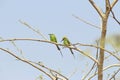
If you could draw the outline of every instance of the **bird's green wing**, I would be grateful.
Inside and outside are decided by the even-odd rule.
[[[63,37],[62,41],[63,39],[63,44],[66,46],[71,46],[71,44],[68,38],[67,37]],[[71,52],[74,57],[75,58],[74,54],[71,48],[69,48]]]
[[[69,42],[68,38],[64,38],[64,43],[63,41],[64,45],[69,46],[71,45],[70,40]]]
[[[53,34],[49,34],[50,36],[50,41],[55,42],[57,43],[57,39],[55,35]],[[56,44],[57,49],[60,51],[62,58],[63,56],[59,46]]]
[[[50,34],[50,40],[53,42],[57,42],[56,36],[54,34]]]

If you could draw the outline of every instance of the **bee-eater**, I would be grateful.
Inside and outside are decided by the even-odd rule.
[[[62,40],[64,45],[67,46],[71,46],[71,44],[68,38],[67,37],[63,37]],[[74,54],[71,48],[69,48],[73,56],[74,56]]]
[[[50,36],[50,41],[57,43],[57,39],[55,35],[56,34],[49,34]],[[57,49],[59,50],[62,56],[63,56],[61,51],[58,45],[56,44]]]

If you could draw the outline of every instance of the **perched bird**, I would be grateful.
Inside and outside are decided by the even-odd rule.
[[[57,39],[55,35],[56,34],[49,34],[50,36],[50,41],[57,43]],[[61,51],[58,45],[56,45],[57,48],[60,52],[62,56],[63,56]]]
[[[63,37],[62,40],[64,45],[67,46],[71,46],[71,44],[68,38],[67,37]],[[71,48],[69,48],[73,56],[74,56],[74,54]]]

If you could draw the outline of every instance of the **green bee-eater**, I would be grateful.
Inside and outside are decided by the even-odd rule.
[[[50,36],[50,41],[57,43],[57,39],[55,35],[56,34],[49,34]],[[60,52],[62,56],[63,56],[61,51],[58,45],[56,45],[57,48]]]
[[[63,37],[62,40],[64,45],[67,46],[71,46],[71,44],[68,38],[67,37]],[[69,48],[73,56],[74,56],[74,54],[71,48]]]

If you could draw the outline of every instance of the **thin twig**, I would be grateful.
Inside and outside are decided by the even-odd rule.
[[[109,80],[112,80],[112,78],[116,78],[115,77],[120,70],[120,68],[119,68]]]
[[[94,0],[89,0],[89,1],[96,10],[101,17],[101,19],[104,15],[102,11],[93,1]]]
[[[120,61],[120,58],[113,53],[101,47],[93,45],[85,44],[79,43],[75,43],[77,44],[72,44],[75,45],[86,46],[95,47],[93,48],[98,48],[102,49],[108,53],[113,56]]]
[[[115,12],[111,11],[113,19],[120,25],[120,21],[116,18],[114,13]]]
[[[78,48],[69,47],[69,46],[67,47],[75,50],[79,52],[92,60],[98,64],[99,64],[98,60],[97,60],[93,57],[90,55],[89,55]]]
[[[84,23],[96,28],[101,29],[100,27],[93,24],[77,16],[73,14],[72,16],[81,21],[84,22]]]
[[[59,78],[63,80],[68,80],[68,78],[54,70],[51,69],[42,64],[39,64],[39,66],[44,67],[42,68],[49,70],[47,71],[51,71],[59,75],[60,76],[54,76],[50,73],[49,73],[41,68],[40,68],[37,66],[33,64],[37,64],[35,62],[27,60],[28,59],[23,59],[19,57],[10,51],[7,50],[3,48],[0,48],[0,50],[4,51],[8,53],[17,59],[30,65],[42,72],[48,76],[53,80],[56,80],[56,78]]]
[[[77,67],[75,70],[74,68],[74,72],[73,70],[68,77],[69,78],[73,76],[78,70]]]
[[[62,46],[73,49],[81,53],[89,58],[94,61],[98,64],[99,64],[97,60],[93,57],[90,55],[89,55],[86,53],[82,51],[78,48],[71,46],[66,46],[63,44],[59,44],[51,41],[43,40],[36,39],[28,38],[17,38],[13,39],[5,39],[7,40],[3,39],[5,40],[0,40],[0,42],[11,41],[23,41],[23,40],[27,41],[31,41],[44,42],[53,44]]]
[[[44,42],[58,45],[63,46],[64,46],[63,44],[59,44],[54,42],[43,40],[36,39],[28,38],[16,38],[12,39],[5,39],[7,40],[3,39],[5,40],[0,40],[0,42],[11,41],[20,41],[24,40],[27,41],[31,41]],[[76,45],[87,46],[98,48],[100,48],[104,50],[113,56],[120,61],[120,58],[111,52],[107,50],[100,47],[94,45],[90,45],[86,44],[77,43],[72,45]],[[80,52],[84,55],[85,55],[93,60],[98,63],[96,60],[97,59],[95,59],[91,56],[89,55],[77,48],[74,48],[70,46],[67,47],[75,50],[76,50]],[[67,46],[65,46],[65,47],[66,47]]]
[[[103,69],[103,71],[104,71],[112,67],[120,67],[120,64],[115,64],[108,66]],[[87,80],[90,80],[99,73],[97,71],[95,74],[91,75],[91,77]]]
[[[32,66],[42,72],[48,76],[53,80],[54,80],[53,76],[52,76],[40,68],[31,63],[30,62],[19,57],[10,51],[6,50],[8,49],[0,48],[0,50],[1,50],[8,53],[12,56],[19,60],[28,64]]]
[[[110,6],[112,15],[113,19],[120,25],[120,21],[116,18],[114,12],[113,13],[112,9],[117,2],[119,0],[114,0],[112,4],[110,5],[110,1],[108,2]]]
[[[93,65],[86,75],[81,79],[84,80],[85,80],[85,79],[91,72],[94,68],[96,64],[94,61]],[[96,59],[98,59],[98,49],[100,48],[97,48],[96,55]],[[96,41],[98,47],[99,44],[98,41],[97,43]],[[96,69],[95,72],[96,74]]]
[[[18,52],[20,52],[21,55],[23,59],[25,59],[23,54],[22,49],[21,49],[16,45],[14,41],[11,41],[11,42],[15,48],[16,48]]]
[[[120,67],[120,64],[115,64],[108,66],[103,69],[106,70],[112,67]]]
[[[20,20],[18,21],[23,24],[30,29],[35,32],[39,35],[42,36],[43,39],[48,40],[41,32],[35,29],[27,23]]]
[[[49,68],[43,64],[39,62],[37,63],[32,61],[28,61],[31,62],[40,66],[51,72],[51,74],[56,73],[54,74],[60,75],[56,77],[59,77],[59,78],[62,77],[65,79],[68,80],[68,78],[58,72],[54,70]],[[55,77],[57,76],[53,75]]]
[[[114,0],[112,4],[111,3],[111,8],[115,7],[114,6],[118,1],[119,0]]]

